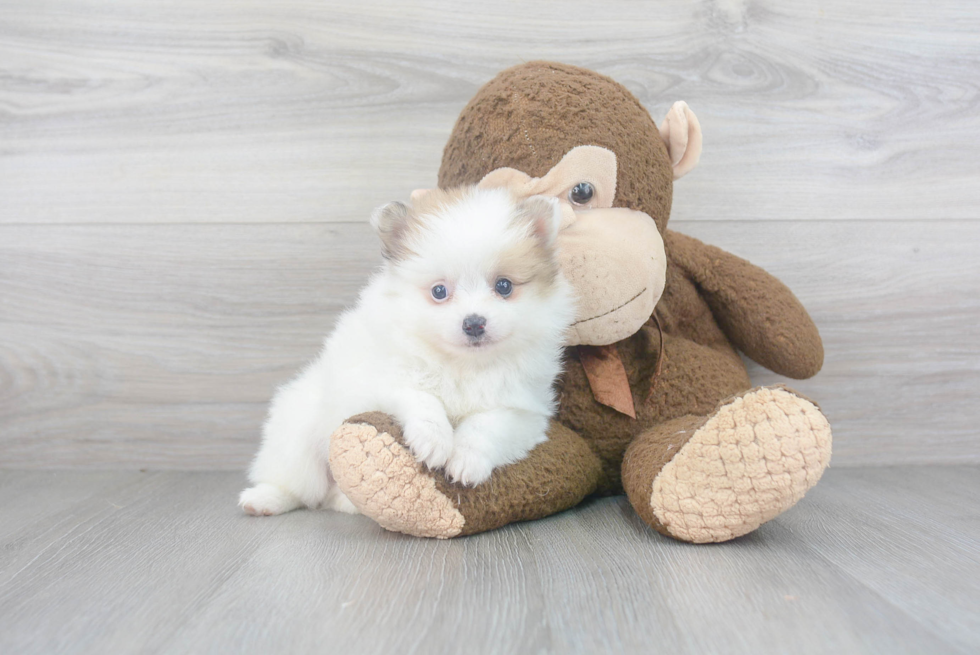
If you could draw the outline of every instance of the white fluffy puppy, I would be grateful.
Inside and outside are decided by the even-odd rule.
[[[546,440],[546,427],[555,407],[553,383],[560,371],[564,335],[574,316],[572,289],[561,275],[554,247],[561,214],[556,200],[539,196],[519,201],[506,190],[470,188],[413,194],[412,206],[393,202],[375,211],[371,221],[381,240],[385,262],[360,295],[357,305],[342,316],[317,359],[275,395],[265,424],[262,444],[249,473],[253,486],[241,493],[240,504],[249,515],[276,515],[302,506],[358,511],[335,485],[328,466],[329,438],[347,417],[376,409],[393,415],[403,427],[405,440],[418,460],[433,468],[444,468],[449,478],[470,486],[486,481],[494,468],[520,460],[536,445]]]

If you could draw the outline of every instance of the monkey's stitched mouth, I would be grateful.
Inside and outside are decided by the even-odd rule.
[[[644,293],[647,291],[647,287],[645,287],[633,297],[616,307],[598,315],[577,321],[572,324],[573,327],[582,323],[597,319],[608,315],[623,308],[637,299]]]

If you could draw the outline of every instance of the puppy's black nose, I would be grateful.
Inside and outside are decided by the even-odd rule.
[[[474,338],[479,337],[485,333],[486,320],[484,317],[473,314],[466,317],[463,321],[462,328],[465,334]]]

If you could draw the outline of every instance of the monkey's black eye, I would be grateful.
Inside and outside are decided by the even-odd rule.
[[[501,296],[506,298],[512,293],[513,289],[513,285],[511,281],[505,278],[501,278],[496,281],[495,288],[496,292]]]
[[[430,293],[435,300],[440,301],[447,299],[448,293],[447,289],[444,285],[441,284],[433,286]]]
[[[585,205],[592,200],[594,193],[594,188],[592,184],[588,182],[580,182],[569,191],[569,198],[572,203],[578,205]]]

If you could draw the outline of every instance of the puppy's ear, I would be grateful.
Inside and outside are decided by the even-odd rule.
[[[546,246],[550,248],[554,246],[559,229],[562,223],[562,208],[558,199],[550,196],[536,195],[521,201],[518,206],[519,216],[529,223],[533,234]]]
[[[380,238],[382,246],[382,254],[386,259],[395,260],[402,257],[407,253],[403,242],[410,215],[409,208],[402,202],[391,202],[376,209],[371,216],[370,223]]]

